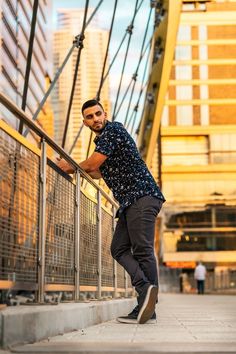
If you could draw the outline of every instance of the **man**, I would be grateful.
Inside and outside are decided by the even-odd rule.
[[[88,173],[93,178],[103,178],[108,186],[112,191],[115,198],[120,205],[117,215],[119,219],[116,227],[111,246],[111,253],[114,259],[124,267],[130,276],[132,284],[135,288],[138,294],[138,304],[131,313],[126,316],[118,318],[118,321],[128,323],[143,323],[156,318],[155,309],[158,293],[158,282],[157,267],[154,249],[154,235],[156,218],[161,208],[162,204],[165,200],[143,160],[141,159],[134,141],[120,122],[110,122],[106,120],[106,114],[101,104],[95,100],[89,100],[83,104],[82,108],[83,120],[84,125],[86,126],[96,134],[94,141],[96,146],[95,150],[89,158],[80,163],[80,167]],[[63,159],[58,166],[68,173],[73,173],[73,169]]]
[[[206,275],[206,268],[200,261],[195,269],[194,273],[194,277],[197,281],[197,284],[198,294],[204,294],[204,286]]]

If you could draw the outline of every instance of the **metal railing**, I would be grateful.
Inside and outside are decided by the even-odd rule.
[[[115,225],[115,214],[118,206],[111,197],[84,172],[80,169],[79,165],[20,109],[0,92],[0,102],[38,136],[40,148],[36,147],[0,119],[0,290],[8,289],[30,291],[35,293],[37,302],[44,302],[46,292],[63,292],[70,293],[73,300],[81,299],[85,293],[100,299],[107,295],[117,297],[121,294],[128,296],[134,293],[131,284],[123,268],[113,260],[110,254],[110,245]],[[73,179],[57,167],[47,156],[47,147],[52,149],[77,169]],[[86,180],[89,191],[82,188],[81,179]]]

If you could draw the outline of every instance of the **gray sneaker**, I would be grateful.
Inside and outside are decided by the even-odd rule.
[[[155,311],[155,309],[158,293],[158,287],[156,286],[147,284],[143,291],[139,297],[139,302],[140,310],[138,315],[137,320],[139,324],[143,324],[150,320],[152,316]]]

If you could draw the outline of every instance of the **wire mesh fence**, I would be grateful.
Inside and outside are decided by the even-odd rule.
[[[113,219],[113,215],[111,214],[107,211],[103,209],[102,210],[102,226],[103,224],[102,231],[102,286],[107,287],[111,286],[111,283],[114,287],[114,264],[113,260],[110,256],[110,246],[112,239],[113,229],[112,225]]]
[[[84,294],[100,298],[108,296],[120,296],[132,294],[133,289],[125,274],[124,269],[113,260],[110,253],[110,246],[114,229],[116,205],[104,192],[99,202],[98,198],[99,188],[94,182],[93,186],[88,179],[82,188],[81,183],[61,171],[50,159],[46,158],[46,152],[32,145],[12,129],[6,126],[4,122],[0,121],[0,291],[32,291],[35,295],[34,299],[38,302],[44,302],[48,293],[56,293],[71,294],[70,299],[74,300],[84,298]],[[42,166],[43,159],[45,163],[45,172]],[[84,175],[83,181],[87,179]]]
[[[46,212],[46,236],[45,259],[45,279],[46,283],[50,283],[69,284],[73,285],[75,276],[74,272],[75,256],[74,252],[75,236],[74,224],[75,210],[75,185],[65,177],[58,174],[53,168],[54,167],[47,165],[47,183]]]
[[[92,286],[96,285],[97,281],[98,263],[98,249],[97,226],[97,212],[96,214],[97,201],[89,199],[89,197],[83,193],[81,193],[81,202],[80,225],[80,284],[83,286]]]
[[[30,283],[35,284],[37,279],[37,247],[39,235],[39,231],[38,227],[39,221],[38,205],[39,193],[39,185],[38,181],[39,175],[39,156],[33,153],[28,149],[20,144],[13,138],[1,129],[0,136],[0,200],[0,279],[5,281],[24,282],[25,286]]]

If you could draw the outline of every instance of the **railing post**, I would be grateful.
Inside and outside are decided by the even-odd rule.
[[[80,294],[80,192],[81,178],[79,170],[77,170],[76,173],[76,188],[75,209],[75,265],[74,263],[75,269],[75,300],[79,300]]]
[[[97,298],[100,299],[101,299],[101,295],[102,279],[102,260],[101,256],[102,246],[102,234],[101,225],[102,217],[101,212],[102,214],[101,205],[101,194],[100,190],[97,190],[97,237],[98,245],[97,272],[98,277],[97,290]]]
[[[39,207],[39,240],[38,245],[39,249],[38,256],[38,297],[37,301],[41,303],[44,302],[44,297],[45,275],[45,254],[46,232],[46,170],[47,164],[46,147],[46,143],[44,137],[41,141],[41,147],[40,170],[40,184]]]
[[[114,288],[113,297],[116,298],[117,296],[117,263],[114,258],[113,261],[113,284]],[[112,210],[112,233],[114,234],[116,223],[115,220],[116,213],[116,209],[113,205]]]

